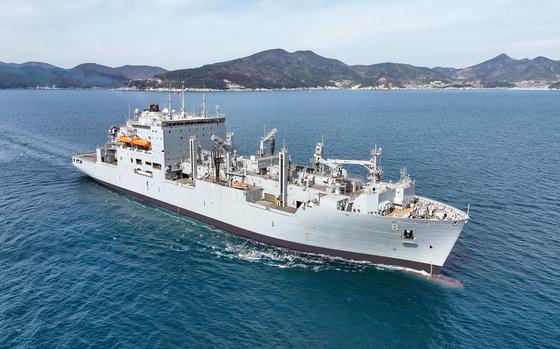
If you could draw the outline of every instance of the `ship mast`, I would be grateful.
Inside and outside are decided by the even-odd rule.
[[[203,117],[207,117],[206,104],[206,97],[205,92],[203,89],[202,102],[202,115]]]
[[[186,114],[185,106],[184,93],[184,82],[182,83],[181,92],[181,115],[184,117]]]
[[[169,85],[168,94],[168,115],[170,118],[170,119],[172,118],[171,105],[171,85]]]
[[[382,148],[378,148],[376,144],[374,148],[371,152],[371,159],[372,167],[370,171],[372,179],[371,177],[372,182],[374,185],[382,181],[382,172],[381,168],[379,164],[379,159],[382,153]]]

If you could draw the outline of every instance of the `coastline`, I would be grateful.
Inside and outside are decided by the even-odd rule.
[[[183,92],[264,92],[287,91],[321,91],[334,90],[338,91],[342,90],[351,91],[387,91],[410,90],[424,90],[428,91],[433,90],[503,90],[526,91],[560,91],[560,88],[551,88],[546,86],[524,87],[433,87],[395,87],[389,88],[367,87],[354,88],[352,87],[335,87],[329,86],[327,87],[312,87],[290,88],[279,88],[267,89],[263,88],[253,89],[246,88],[240,89],[222,89],[200,88],[185,88]],[[55,87],[23,87],[19,88],[1,88],[0,91],[5,90],[28,90],[32,91],[43,90],[47,91],[64,90],[97,90],[112,91],[135,92],[140,92],[181,93],[181,88],[148,88],[144,89],[124,87],[111,88],[95,87],[86,88],[72,87],[63,88]]]

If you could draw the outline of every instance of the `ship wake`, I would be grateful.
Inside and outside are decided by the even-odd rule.
[[[331,270],[347,272],[360,272],[373,265],[366,263],[356,263],[340,258],[322,255],[303,253],[250,241],[246,241],[241,243],[236,243],[228,242],[224,245],[214,249],[213,254],[221,258],[227,258],[240,260],[248,262],[256,262],[273,267],[285,269],[297,269],[310,270],[316,272]]]
[[[226,258],[240,260],[253,263],[261,263],[268,266],[285,269],[295,269],[310,270],[314,272],[332,271],[353,272],[362,272],[370,270],[374,270],[394,272],[401,272],[416,278],[419,278],[441,286],[456,288],[463,288],[464,286],[461,281],[445,275],[431,275],[427,272],[401,267],[387,265],[375,264],[365,261],[358,261],[324,255],[306,253],[293,251],[279,247],[272,246],[250,241],[240,243],[228,242],[223,246],[212,246],[213,254],[221,258]]]

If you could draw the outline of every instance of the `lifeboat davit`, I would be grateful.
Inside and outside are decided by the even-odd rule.
[[[135,145],[142,148],[150,148],[152,144],[148,141],[141,138],[133,137],[129,137],[125,135],[120,135],[118,140],[124,143]]]

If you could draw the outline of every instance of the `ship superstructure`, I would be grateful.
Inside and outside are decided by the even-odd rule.
[[[382,149],[375,146],[366,160],[324,158],[324,143],[317,142],[309,167],[292,164],[286,147],[276,150],[275,128],[262,136],[256,155],[242,156],[235,151],[233,132],[227,132],[224,114],[217,109],[213,114],[208,113],[204,102],[201,113],[187,112],[183,104],[179,112],[154,104],[145,110],[137,110],[125,125],[110,127],[108,134],[108,143],[92,153],[73,156],[73,164],[87,175],[112,188],[244,237],[285,248],[425,271],[434,274],[439,273],[469,217],[467,213],[443,203],[415,195],[415,183],[404,168],[398,182],[384,181],[380,161]],[[368,172],[368,178],[362,179],[349,176],[346,167],[352,165],[364,166]]]

